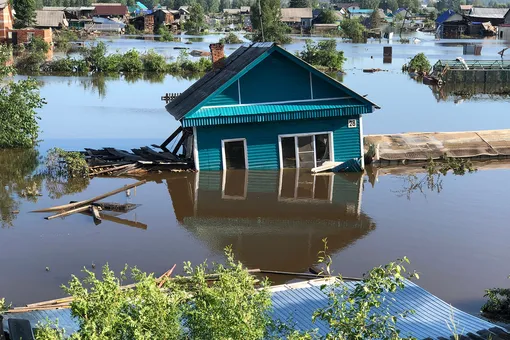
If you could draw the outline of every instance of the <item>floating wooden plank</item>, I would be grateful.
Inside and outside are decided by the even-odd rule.
[[[101,174],[113,172],[124,169],[128,167],[133,164],[128,164],[124,165],[113,167],[103,170],[89,173],[89,176],[96,176]]]
[[[80,207],[66,211],[50,216],[45,217],[45,219],[50,220],[60,217],[64,217],[77,213],[85,211],[90,209],[90,206],[82,206]]]
[[[124,150],[118,150],[114,148],[103,148],[111,154],[115,156],[121,157],[123,159],[131,161],[137,161],[142,159],[140,156],[130,153]]]
[[[101,221],[101,216],[100,218],[99,210],[97,206],[91,205],[90,208],[90,210],[93,216],[96,221]]]
[[[75,208],[86,205],[90,205],[90,204],[108,197],[112,196],[116,194],[135,187],[140,186],[146,183],[146,180],[142,180],[128,185],[122,186],[124,187],[109,192],[92,198],[87,200],[77,202],[53,207],[42,209],[31,211],[34,212],[51,212],[58,211]]]

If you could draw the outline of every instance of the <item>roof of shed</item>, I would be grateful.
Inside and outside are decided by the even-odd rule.
[[[36,13],[36,27],[52,27],[67,26],[67,20],[65,19],[65,15],[64,11],[51,11],[37,10]]]
[[[312,8],[282,8],[281,11],[281,20],[284,22],[297,22],[301,21],[302,18],[312,18],[313,16]]]
[[[270,42],[262,43],[244,44],[228,57],[224,60],[224,65],[221,69],[213,70],[209,72],[196,82],[173,101],[166,105],[167,111],[174,116],[177,120],[181,120],[186,114],[192,114],[197,111],[203,106],[208,98],[221,91],[238,79],[272,53],[276,51],[282,54],[303,67],[307,68],[313,73],[340,88],[365,105],[370,105],[379,108],[376,104],[363,97],[336,80],[319,71],[312,66],[275,44]]]
[[[472,8],[468,16],[471,17],[481,18],[492,19],[503,19],[509,10],[509,8],[479,8],[476,7]]]
[[[448,10],[447,10],[442,13],[437,17],[436,22],[440,24],[444,22],[452,16],[456,14],[456,12],[450,9]]]
[[[121,15],[119,16],[125,15],[129,12],[127,6],[123,5],[112,5],[104,4],[106,5],[100,4],[102,5],[96,5],[95,8],[94,14],[97,15]]]

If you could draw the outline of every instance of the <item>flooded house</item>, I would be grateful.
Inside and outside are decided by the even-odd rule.
[[[464,16],[450,9],[440,14],[436,20],[436,33],[439,38],[459,38],[466,33],[468,28],[467,21]]]
[[[289,168],[314,168],[322,165],[327,161],[340,163],[355,160],[359,162],[359,167],[363,168],[363,132],[362,115],[373,112],[379,106],[313,67],[274,43],[245,44],[225,59],[222,43],[210,45],[214,69],[208,73],[166,106],[167,111],[181,123],[183,134],[177,148],[184,144],[186,154],[193,158],[196,170],[258,169],[263,170]]]
[[[312,27],[313,13],[312,8],[281,8],[281,21],[291,27],[298,29],[308,29]]]
[[[119,3],[93,3],[92,6],[95,7],[94,14],[95,17],[110,18],[125,19],[128,15],[128,7]]]
[[[69,23],[63,10],[40,10],[36,11],[36,15],[34,27],[41,29],[59,29],[68,27]]]

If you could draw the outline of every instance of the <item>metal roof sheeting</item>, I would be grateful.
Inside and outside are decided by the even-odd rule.
[[[468,16],[471,17],[479,18],[494,19],[503,19],[509,10],[509,8],[481,8],[476,7],[472,8]]]
[[[339,100],[334,101],[306,102],[302,103],[263,105],[249,105],[245,106],[241,105],[224,107],[205,107],[186,117],[182,121],[183,127],[216,125],[248,123],[255,123],[320,118],[357,115],[373,112],[372,106],[363,105],[353,100]]]
[[[94,15],[103,16],[123,16],[128,14],[128,10],[127,6],[123,5],[118,5],[96,4],[95,7]]]
[[[452,317],[455,323],[455,328],[458,335],[466,336],[470,333],[474,334],[478,332],[494,328],[496,325],[459,310],[423,289],[409,280],[405,280],[405,288],[393,293],[381,293],[385,299],[378,311],[384,312],[389,307],[391,313],[402,313],[413,309],[415,313],[399,319],[396,327],[401,330],[401,336],[411,336],[421,339],[431,338],[435,339],[441,337],[449,339],[453,334]],[[312,322],[312,316],[315,310],[328,306],[328,296],[319,287],[324,284],[331,285],[332,280],[316,280],[307,282],[285,285],[272,288],[273,314],[273,319],[286,322],[290,321],[300,330],[304,331],[318,328],[319,336],[324,336],[329,330],[328,325],[323,322]],[[346,286],[352,291],[359,282],[351,281],[345,281]],[[492,338],[497,338],[495,333]]]
[[[282,8],[281,11],[281,21],[286,22],[300,22],[302,18],[303,19],[306,18],[310,19],[313,18],[313,13],[312,8]]]
[[[47,27],[56,28],[61,26],[63,27],[67,27],[68,23],[65,17],[64,11],[58,11],[50,10],[52,11],[37,10],[36,13],[36,22],[35,27]]]

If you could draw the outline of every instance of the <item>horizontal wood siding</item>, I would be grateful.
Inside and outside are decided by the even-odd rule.
[[[279,168],[278,136],[284,134],[313,133],[317,132],[334,131],[334,143],[335,161],[344,161],[361,156],[359,129],[359,121],[356,128],[347,128],[348,117],[339,117],[335,118],[291,121],[283,122],[252,124],[221,125],[217,126],[196,127],[200,170],[221,170],[221,139],[246,138],[247,143],[249,170],[266,170]],[[353,119],[359,120],[355,117]]]
[[[221,93],[211,98],[211,99],[207,104],[207,106],[215,106],[230,105],[234,105],[239,104],[239,95],[238,84],[239,83],[235,82],[227,88]]]
[[[271,102],[295,100],[307,100],[311,98],[309,71],[305,69],[278,53],[274,53],[263,61],[240,79],[242,104]]]

